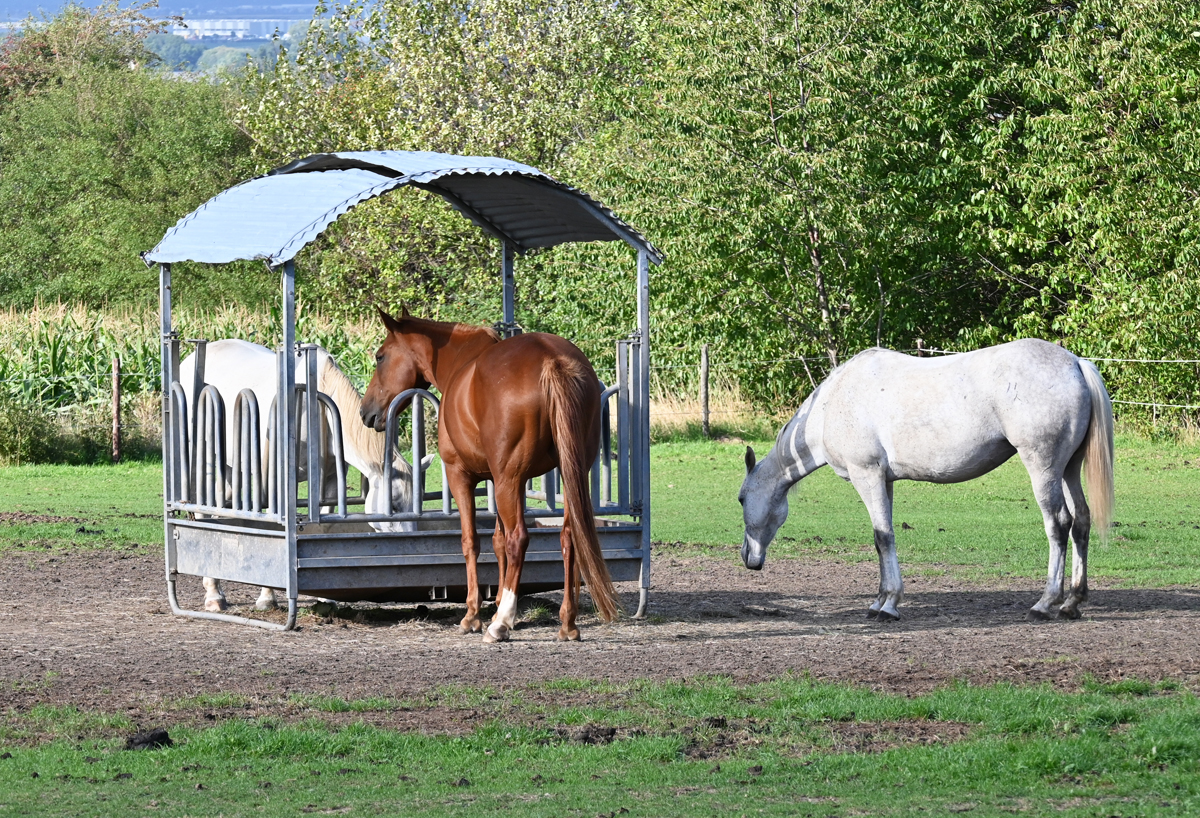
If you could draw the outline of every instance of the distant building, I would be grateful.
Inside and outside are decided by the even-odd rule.
[[[254,19],[231,19],[227,20],[186,20],[184,25],[172,25],[171,34],[190,39],[219,38],[226,39],[266,39],[271,37],[277,29],[283,35],[293,24],[307,20]]]

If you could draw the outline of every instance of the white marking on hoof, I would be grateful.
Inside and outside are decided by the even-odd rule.
[[[484,635],[483,641],[490,644],[500,642],[509,641],[509,630],[507,626],[500,622],[494,622],[487,630]]]
[[[1074,620],[1080,619],[1081,615],[1077,608],[1064,606],[1059,610],[1058,615],[1059,619]]]
[[[204,610],[210,612],[224,612],[228,607],[225,598],[217,597],[219,598],[206,599],[204,603]]]
[[[885,622],[898,621],[900,617],[899,613],[894,610],[890,610],[883,608],[878,611],[877,618],[878,622]]]

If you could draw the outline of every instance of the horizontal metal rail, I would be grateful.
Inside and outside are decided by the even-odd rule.
[[[461,553],[446,553],[440,554],[386,555],[366,555],[339,557],[298,557],[299,568],[333,568],[380,567],[435,565],[465,565],[465,559]],[[641,549],[609,549],[601,551],[605,561],[618,559],[639,560],[643,557]],[[525,563],[561,561],[562,557],[558,551],[528,551],[524,559]],[[477,560],[482,564],[494,563],[496,558],[494,554],[482,550]]]

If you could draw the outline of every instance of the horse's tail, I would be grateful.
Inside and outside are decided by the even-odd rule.
[[[1112,519],[1114,506],[1114,483],[1113,472],[1114,450],[1113,413],[1111,400],[1098,369],[1089,361],[1079,358],[1078,363],[1088,389],[1091,400],[1091,418],[1085,442],[1086,478],[1094,528],[1098,528],[1102,542],[1106,541]]]
[[[589,367],[572,358],[557,356],[546,359],[541,375],[541,385],[548,399],[552,436],[558,451],[564,486],[564,500],[571,517],[572,542],[582,574],[602,620],[611,621],[618,616],[619,604],[597,537],[594,514],[587,482],[595,447],[584,435],[594,430],[594,418],[599,419],[598,383]]]

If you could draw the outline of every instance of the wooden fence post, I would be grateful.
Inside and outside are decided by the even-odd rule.
[[[923,339],[917,337],[916,342],[917,357],[926,357],[926,353],[924,345]]]
[[[114,463],[120,462],[121,458],[121,386],[120,379],[121,371],[119,354],[112,357],[112,449],[111,456]]]
[[[706,343],[702,345],[700,371],[700,396],[702,419],[702,433],[705,438],[710,437],[709,389],[709,345]]]

